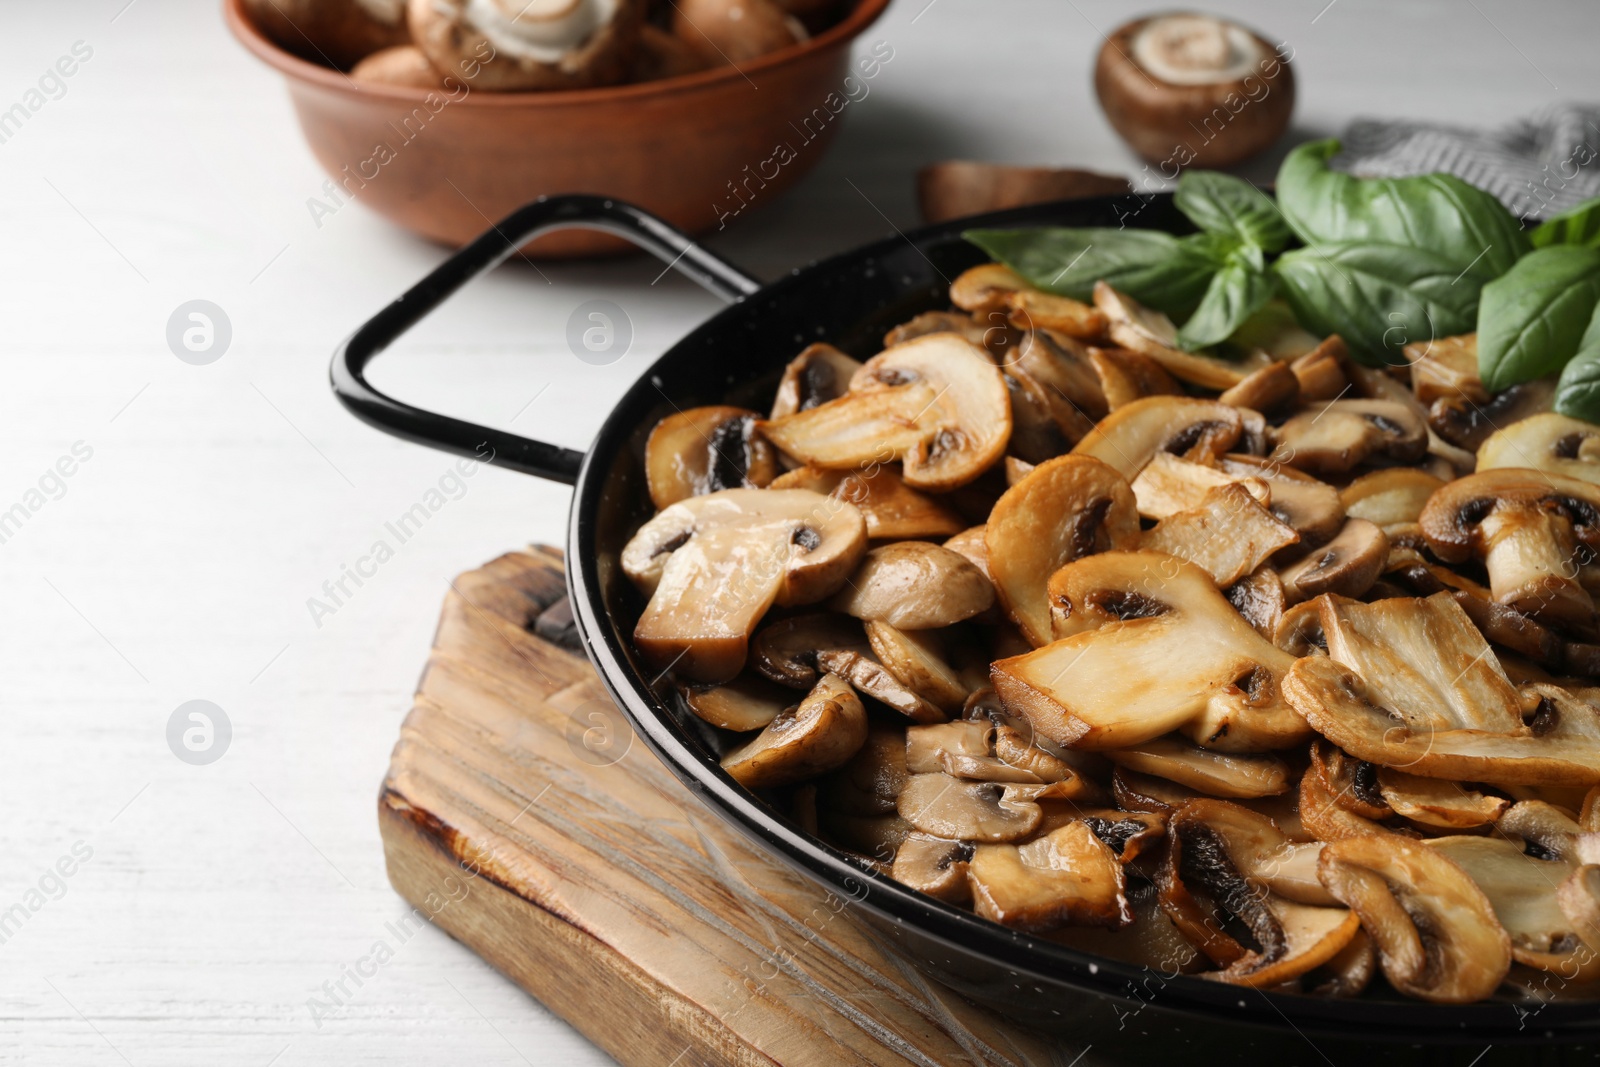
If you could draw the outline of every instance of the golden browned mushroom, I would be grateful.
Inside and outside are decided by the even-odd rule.
[[[1104,314],[1096,308],[1065,296],[1031,289],[1023,289],[1009,294],[1006,300],[1011,325],[1023,330],[1048,329],[1072,338],[1093,340],[1103,336],[1108,325]]]
[[[1270,414],[1291,407],[1299,399],[1300,387],[1299,380],[1287,363],[1281,360],[1275,360],[1260,367],[1223,392],[1218,398],[1221,402]]]
[[[1049,576],[1070,560],[1107,548],[1132,548],[1138,543],[1139,526],[1131,488],[1115,470],[1094,458],[1072,455],[1045,461],[1006,492],[994,506],[984,532],[990,573],[1002,605],[1035,646],[1047,644],[1051,638],[1046,588]]]
[[[435,69],[421,50],[412,45],[406,44],[383,49],[364,58],[351,69],[350,77],[354,82],[431,89],[445,86],[443,76]]]
[[[772,419],[812,408],[842,396],[848,391],[851,379],[863,364],[831,345],[818,343],[807,347],[787,365],[778,387],[771,412]]]
[[[853,377],[848,393],[835,400],[760,424],[761,431],[785,453],[820,467],[849,469],[901,460],[905,482],[914,488],[944,491],[969,483],[1002,456],[1011,430],[1010,404],[1001,374],[984,349],[952,333],[936,333],[905,342],[874,357]]]
[[[1289,784],[1289,768],[1275,756],[1234,754],[1199,748],[1177,737],[1168,736],[1105,752],[1115,765],[1140,773],[1163,778],[1211,796],[1229,798],[1252,798],[1285,793]]]
[[[1379,793],[1392,812],[1419,825],[1439,831],[1458,831],[1493,824],[1510,805],[1510,801],[1454,782],[1419,777],[1388,767],[1380,767],[1376,772]]]
[[[1290,366],[1299,381],[1301,401],[1330,401],[1345,395],[1351,387],[1350,372],[1353,368],[1347,348],[1342,338],[1334,335],[1325,339],[1310,351],[1295,358]]]
[[[1317,545],[1326,542],[1342,529],[1345,519],[1345,511],[1335,488],[1309,475],[1269,458],[1229,453],[1216,463],[1219,469],[1235,480],[1256,478],[1266,483],[1270,501],[1267,505],[1272,514],[1300,534],[1302,545]]]
[[[940,772],[909,775],[897,801],[898,813],[918,830],[937,837],[978,842],[1001,842],[1018,840],[1033,833],[1043,816],[1037,800],[1041,787],[1022,785],[1005,785],[982,781],[965,781]]]
[[[905,838],[896,853],[891,874],[896,880],[930,896],[949,903],[964,905],[971,903],[971,892],[967,878],[968,864],[974,853],[974,847],[971,843],[940,838],[920,833],[911,833]]]
[[[1150,357],[1130,349],[1089,347],[1087,353],[1089,361],[1095,372],[1107,410],[1115,410],[1143,397],[1159,395],[1181,395],[1182,390],[1177,381]]]
[[[763,677],[746,675],[719,686],[702,687],[679,685],[679,691],[690,710],[705,722],[722,729],[744,732],[762,729],[795,702],[793,692]]]
[[[978,345],[989,347],[988,341],[992,338],[998,342],[1003,336],[1006,344],[1011,344],[1013,331],[1005,325],[1003,312],[988,312],[988,321],[978,315],[944,311],[931,311],[920,314],[909,320],[896,326],[885,334],[882,345],[885,349],[933,333],[955,333]]]
[[[1326,593],[1336,593],[1343,596],[1359,597],[1369,590],[1385,566],[1389,553],[1389,540],[1380,527],[1364,519],[1347,519],[1342,532],[1325,544],[1313,549],[1298,561],[1280,572],[1287,599],[1291,604]]]
[[[1200,508],[1208,493],[1222,486],[1238,484],[1260,505],[1269,506],[1271,502],[1271,488],[1264,479],[1233,474],[1206,463],[1183,459],[1169,453],[1157,452],[1131,482],[1140,517],[1162,520],[1176,514]]]
[[[1124,870],[1111,849],[1083,822],[1072,822],[1026,844],[981,844],[975,849],[967,871],[977,914],[1018,930],[1042,931],[1067,923],[1115,927],[1125,926],[1134,919],[1126,896]]]
[[[1132,21],[1112,31],[1101,48],[1095,70],[1095,92],[1112,126],[1144,160],[1168,166],[1226,167],[1258,154],[1287,130],[1295,99],[1295,82],[1289,60],[1260,36],[1236,23],[1199,13],[1168,13]]]
[[[244,0],[243,6],[253,25],[282,48],[306,59],[344,69],[381,50],[404,45],[408,42],[404,0]]]
[[[1272,640],[1284,615],[1287,601],[1282,582],[1277,573],[1269,567],[1263,566],[1222,590],[1224,596],[1246,622],[1265,638]]]
[[[1404,993],[1435,1003],[1470,1003],[1493,994],[1512,963],[1511,941],[1487,897],[1462,868],[1434,848],[1392,834],[1348,838],[1325,845],[1321,852],[1320,875],[1330,892],[1360,915],[1363,927],[1376,945],[1387,981]]]
[[[866,634],[875,656],[903,685],[947,713],[960,712],[972,689],[981,687],[985,679],[977,679],[977,686],[969,686],[946,661],[944,648],[937,632],[906,632],[878,619],[865,622]]]
[[[979,315],[991,312],[1003,312],[1007,310],[1007,302],[1011,294],[1032,287],[1023,277],[1002,264],[988,263],[971,268],[961,273],[951,284],[949,295],[952,304],[961,309]]]
[[[633,638],[642,655],[660,669],[672,668],[681,678],[701,682],[722,682],[736,676],[743,665],[751,632],[770,606],[814,603],[834,593],[850,576],[867,545],[864,519],[854,506],[804,490],[731,489],[687,499],[660,512],[635,534],[621,553],[622,570],[651,599],[636,625]]]
[[[842,614],[816,613],[795,616],[772,623],[756,634],[751,644],[751,663],[764,676],[789,688],[809,691],[820,678],[817,661],[818,652],[833,649],[866,650],[867,644],[860,623]]]
[[[1471,454],[1483,445],[1499,429],[1552,409],[1555,390],[1555,378],[1542,378],[1512,386],[1480,404],[1465,396],[1437,398],[1427,409],[1427,418],[1430,429],[1438,438]],[[1461,468],[1471,470],[1471,465]]]
[[[1480,471],[1502,468],[1527,468],[1557,474],[1592,483],[1600,483],[1600,426],[1551,411],[1523,419],[1494,432],[1478,449],[1475,468]]]
[[[570,89],[618,83],[628,77],[630,56],[645,14],[645,0],[409,0],[407,14],[413,40],[436,68],[445,74],[472,69],[474,87],[489,90],[537,90]]]
[[[875,540],[897,540],[947,537],[962,532],[968,524],[944,502],[906,486],[898,471],[891,467],[853,471],[829,470],[806,465],[778,476],[769,483],[773,489],[801,488],[821,493],[852,503],[865,517],[869,537]]]
[[[1238,442],[1243,426],[1238,409],[1213,401],[1171,396],[1151,396],[1128,403],[1101,420],[1090,434],[1074,446],[1073,453],[1097,458],[1131,481],[1156,454],[1165,452],[1186,458],[1207,461],[1223,455]]]
[[[1070,443],[1078,442],[1108,410],[1100,373],[1093,360],[1094,349],[1056,331],[1040,328],[1022,332],[1018,343],[1003,362],[1006,373],[1037,393],[1051,418]]]
[[[1219,587],[1227,587],[1252,572],[1277,551],[1300,541],[1299,535],[1265,509],[1242,483],[1227,483],[1207,491],[1196,508],[1171,514],[1142,536],[1141,547],[1173,555],[1199,565],[1210,574]],[[1337,541],[1313,553],[1319,557],[1336,545]]]
[[[1177,329],[1166,315],[1146,307],[1102,281],[1097,281],[1093,293],[1095,305],[1105,317],[1110,338],[1117,344],[1148,356],[1179,380],[1208,389],[1225,390],[1239,386],[1247,377],[1268,365],[1270,361],[1254,353],[1236,362],[1183,351],[1177,347]]]
[[[722,768],[743,786],[753,789],[791,784],[834,769],[848,762],[861,748],[867,738],[868,724],[864,706],[849,685],[836,676],[828,673],[798,705],[779,714],[756,737],[730,751],[722,760]]]
[[[1431,494],[1445,482],[1425,471],[1412,467],[1399,467],[1376,471],[1360,476],[1339,492],[1347,517],[1363,519],[1383,527],[1416,522]]]
[[[1298,469],[1319,474],[1346,473],[1367,462],[1413,463],[1428,451],[1427,427],[1421,418],[1401,403],[1388,400],[1334,400],[1294,416],[1277,429],[1278,445],[1271,458]]]
[[[1405,345],[1403,351],[1410,368],[1411,388],[1418,402],[1427,405],[1441,398],[1462,398],[1479,405],[1489,402],[1490,396],[1479,376],[1477,336],[1473,333]]]
[[[645,455],[646,471],[651,500],[660,510],[689,497],[725,489],[764,487],[779,474],[774,449],[753,430],[759,417],[755,412],[733,406],[695,407],[663,418],[653,429],[647,441]]]
[[[1176,730],[1205,747],[1238,753],[1284,747],[1306,738],[1306,727],[1279,692],[1279,681],[1293,661],[1240,618],[1203,569],[1157,552],[1108,551],[1070,563],[1052,578],[1050,590],[1058,641],[1030,653],[996,662],[990,671],[994,686],[1008,708],[1026,715],[1038,735],[1076,748],[1105,749],[1137,744]]]
[[[1473,558],[1481,558],[1488,573],[1494,599],[1523,613],[1550,623],[1582,626],[1594,621],[1594,601],[1576,577],[1575,557],[1581,544],[1590,549],[1600,545],[1600,486],[1560,474],[1519,468],[1500,468],[1470,475],[1443,486],[1430,499],[1419,520],[1430,549],[1446,563],[1460,563]]]
[[[879,620],[903,630],[924,630],[946,627],[982,613],[994,602],[995,592],[987,576],[965,557],[947,548],[922,541],[899,541],[871,549],[833,603],[834,608],[862,620]]]
[[[672,7],[672,31],[709,65],[740,64],[809,39],[803,24],[773,0],[674,0]]]
[[[819,650],[816,655],[818,668],[836,674],[848,681],[859,693],[868,696],[918,723],[939,723],[946,719],[945,713],[936,705],[928,701],[903,683],[867,650],[852,648]]]

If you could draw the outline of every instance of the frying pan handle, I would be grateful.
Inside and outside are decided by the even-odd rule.
[[[391,435],[452,453],[482,460],[487,452],[491,463],[568,485],[574,484],[583,459],[583,452],[485,427],[406,404],[379,391],[366,380],[365,369],[374,358],[468,282],[503,262],[531,239],[548,231],[576,227],[600,230],[628,239],[730,304],[756,292],[762,283],[704,248],[673,226],[633,205],[618,200],[588,195],[544,197],[520,208],[467,245],[364,324],[335,351],[330,370],[332,390],[345,407],[363,421]]]

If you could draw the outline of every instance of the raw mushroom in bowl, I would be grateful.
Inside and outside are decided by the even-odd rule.
[[[644,16],[645,0],[409,0],[408,15],[414,41],[438,70],[453,71],[468,63],[475,72],[473,86],[487,90],[532,90],[571,89],[618,83],[626,77],[628,60]]]

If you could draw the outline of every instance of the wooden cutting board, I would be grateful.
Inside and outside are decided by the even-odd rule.
[[[1158,1062],[1312,1064],[1577,1062],[1556,1049],[1457,1049],[1415,1054],[1394,1049],[1352,1056],[1353,1046],[1291,1035],[1230,1033],[1132,1008],[1116,1008],[1091,1026],[1089,1005],[1062,1005],[1086,1021],[1072,1037],[1026,1032],[928,979],[887,951],[876,933],[844,912],[844,902],[771,859],[701,806],[632,733],[581,653],[572,650],[561,554],[548,548],[508,554],[455,580],[445,602],[433,648],[380,793],[379,815],[390,881],[408,901],[627,1067],[878,1065],[1034,1067]]]

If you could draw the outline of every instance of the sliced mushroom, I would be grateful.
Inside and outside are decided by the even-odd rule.
[[[1279,427],[1273,459],[1305,471],[1319,474],[1348,472],[1368,462],[1413,463],[1427,452],[1427,426],[1409,407],[1391,400],[1348,399],[1331,401],[1293,417]]]
[[[1441,398],[1463,398],[1477,405],[1489,402],[1490,395],[1480,379],[1477,345],[1477,335],[1474,333],[1407,344],[1402,349],[1410,368],[1411,389],[1418,402],[1427,405]]]
[[[1512,962],[1511,939],[1496,917],[1490,900],[1465,871],[1437,849],[1393,835],[1369,835],[1332,842],[1323,847],[1320,862],[1321,879],[1332,894],[1360,915],[1363,927],[1376,945],[1387,980],[1403,993],[1436,1003],[1469,1003],[1491,995],[1506,975]]]
[[[1278,647],[1296,658],[1326,653],[1326,637],[1322,629],[1319,601],[1310,601],[1294,605],[1283,612],[1272,635],[1272,642]]]
[[[1346,807],[1346,793],[1338,792],[1331,788],[1322,774],[1314,768],[1302,775],[1298,796],[1298,811],[1303,825],[1316,839],[1327,842],[1389,832],[1387,827]]]
[[[1401,467],[1375,471],[1357,478],[1339,493],[1347,517],[1363,519],[1383,527],[1399,524],[1416,523],[1431,494],[1445,482],[1441,479],[1418,468]]]
[[[750,789],[767,788],[802,781],[845,764],[865,743],[869,727],[863,705],[850,686],[837,676],[828,673],[798,705],[779,714],[755,738],[729,752],[722,760],[722,768],[739,783]]]
[[[1108,548],[1131,548],[1138,543],[1139,527],[1131,488],[1115,470],[1093,458],[1065,455],[1039,465],[997,501],[984,531],[989,571],[1002,606],[1036,647],[1050,641],[1050,619],[1045,587],[1050,575],[1068,561]]]
[[[1207,571],[1219,587],[1228,586],[1254,571],[1274,553],[1301,540],[1296,532],[1269,513],[1242,483],[1229,483],[1212,488],[1203,496],[1198,507],[1170,515],[1142,536],[1141,547],[1185,559]],[[1337,548],[1338,539],[1313,554],[1320,559]]]
[[[934,632],[919,633],[902,631],[884,621],[870,620],[865,623],[867,638],[877,659],[906,687],[947,713],[958,713],[971,691],[945,660],[941,643]]]
[[[673,668],[681,678],[702,682],[723,682],[737,675],[744,662],[750,634],[770,606],[812,603],[829,595],[848,579],[866,548],[865,520],[854,506],[803,490],[732,489],[689,498],[660,512],[636,532],[621,554],[623,572],[651,598],[633,631],[636,648],[658,669]]]
[[[816,343],[808,346],[787,365],[778,387],[771,411],[772,419],[811,409],[843,396],[848,390],[850,382],[862,364],[830,344]]]
[[[1260,478],[1232,474],[1214,466],[1158,452],[1143,467],[1131,483],[1139,513],[1142,517],[1161,520],[1178,513],[1191,511],[1200,507],[1208,493],[1222,486],[1237,484],[1242,486],[1257,503],[1267,507],[1271,500],[1271,489],[1267,482]]]
[[[1149,396],[1124,405],[1100,421],[1092,432],[1074,446],[1073,453],[1097,458],[1131,481],[1157,453],[1167,452],[1189,459],[1205,460],[1218,458],[1238,443],[1243,427],[1239,410],[1219,402],[1172,396]]]
[[[1063,436],[1071,443],[1077,443],[1108,410],[1102,386],[1087,347],[1071,337],[1043,328],[1026,331],[1005,369],[1033,391]]]
[[[778,475],[777,458],[771,446],[753,430],[758,417],[755,412],[731,406],[711,406],[686,409],[663,419],[655,426],[646,443],[645,462],[651,500],[659,510],[690,497],[726,489],[764,487]]]
[[[1107,324],[1105,315],[1095,308],[1071,298],[1032,289],[1021,289],[1008,294],[1006,301],[1011,323],[1019,329],[1030,330],[1041,328],[1057,331],[1070,337],[1092,340],[1104,334]]]
[[[856,649],[829,649],[816,652],[816,660],[820,669],[836,674],[848,681],[859,693],[872,698],[917,723],[942,723],[946,717],[943,711],[906,686],[868,652]]]
[[[743,676],[723,685],[710,687],[679,686],[680,691],[688,707],[702,720],[721,729],[745,732],[762,729],[794,702],[792,692],[762,677]]]
[[[946,765],[951,757],[987,757],[993,750],[994,723],[963,719],[951,722],[911,727],[906,730],[906,769],[913,774],[926,774],[947,771]]]
[[[920,314],[890,330],[884,337],[883,346],[887,349],[909,340],[935,333],[957,333],[973,343],[989,348],[986,342],[992,329],[1006,332],[1003,315],[998,311],[987,313],[1002,325],[996,326],[990,325],[976,315],[943,311],[932,311]]]
[[[1220,470],[1234,480],[1257,479],[1266,483],[1271,502],[1266,505],[1272,514],[1300,534],[1302,545],[1314,546],[1326,542],[1342,529],[1346,514],[1337,489],[1307,474],[1269,458],[1230,453],[1216,463]]]
[[[1265,638],[1272,640],[1283,617],[1287,602],[1283,584],[1277,573],[1269,567],[1261,567],[1223,590],[1224,596],[1246,622]]]
[[[995,662],[990,675],[1005,706],[1026,715],[1038,735],[1077,748],[1104,749],[1136,745],[1177,729],[1201,746],[1234,752],[1251,752],[1287,746],[1306,737],[1305,725],[1279,693],[1279,680],[1293,659],[1267,642],[1236,614],[1203,569],[1161,553],[1109,551],[1068,564],[1051,579],[1050,594],[1062,639],[1028,654]]]
[[[772,480],[769,487],[776,489],[806,489],[849,502],[860,510],[866,522],[869,539],[882,540],[940,538],[961,532],[967,526],[961,516],[939,500],[906,486],[898,471],[889,466],[856,471],[828,470],[817,467],[805,466],[785,473]]]
[[[987,576],[965,557],[949,549],[922,541],[898,541],[870,550],[832,605],[837,609],[862,620],[880,620],[905,631],[943,628],[980,614],[994,603],[995,591]]]
[[[1481,405],[1465,397],[1435,399],[1426,414],[1430,429],[1446,442],[1470,453],[1477,451],[1495,431],[1551,409],[1555,390],[1554,378],[1543,378],[1511,386]]]
[[[1313,741],[1310,751],[1312,771],[1317,774],[1330,793],[1333,802],[1346,810],[1367,820],[1378,821],[1392,820],[1394,812],[1389,806],[1380,786],[1380,774],[1384,769],[1365,761],[1356,759],[1324,740]]]
[[[1561,414],[1546,412],[1523,419],[1495,432],[1484,441],[1477,451],[1476,469],[1480,471],[1509,467],[1539,470],[1593,483],[1600,483],[1600,426]]]
[[[1108,334],[1116,344],[1149,356],[1177,379],[1208,389],[1226,390],[1238,385],[1270,361],[1255,355],[1236,363],[1178,349],[1176,327],[1166,315],[1145,307],[1130,297],[1119,292],[1102,280],[1096,282],[1093,293],[1095,305],[1106,317]]]
[[[1182,390],[1177,381],[1152,359],[1144,354],[1127,349],[1105,349],[1090,346],[1087,350],[1088,360],[1096,375],[1107,410],[1115,410],[1141,398],[1159,395],[1182,395]]]
[[[1211,796],[1229,798],[1251,798],[1284,793],[1289,785],[1289,770],[1281,760],[1269,755],[1245,755],[1213,751],[1196,747],[1178,738],[1169,736],[1152,739],[1141,744],[1107,751],[1106,755],[1116,765],[1142,774],[1160,777]]]
[[[1304,991],[1313,995],[1340,998],[1350,998],[1358,996],[1365,991],[1378,968],[1378,957],[1373,943],[1364,930],[1359,930],[1347,946],[1324,964],[1307,972],[1301,979]]]
[[[896,803],[908,775],[906,733],[904,728],[871,722],[865,742],[853,757],[838,769],[817,779],[817,803],[819,813],[840,812],[860,817],[896,816]]]
[[[1218,399],[1224,403],[1265,413],[1277,412],[1292,407],[1300,396],[1300,381],[1287,363],[1281,360],[1274,360],[1252,372],[1231,387],[1222,392]]]
[[[1124,870],[1112,852],[1084,822],[1073,822],[1022,846],[1007,843],[978,845],[967,868],[976,913],[1008,927],[1030,931],[1047,930],[1066,923],[1118,927],[1127,925],[1133,918],[1125,893]]]
[[[956,334],[937,333],[907,341],[872,358],[853,377],[849,392],[834,401],[758,424],[764,435],[787,454],[820,467],[847,469],[901,460],[906,484],[918,489],[948,490],[971,482],[1002,456],[1011,430],[1010,406],[1003,377],[984,350]]]
[[[518,0],[408,0],[407,19],[414,43],[426,54],[434,67],[443,72],[471,69],[474,90],[540,90],[571,89],[619,83],[627,76],[632,49],[645,13],[644,0],[544,0],[531,4]]]
[[[1480,472],[1447,484],[1431,497],[1419,520],[1431,550],[1446,563],[1460,563],[1475,557],[1483,559],[1495,600],[1542,621],[1573,626],[1590,625],[1596,613],[1593,599],[1577,579],[1575,559],[1586,558],[1600,542],[1600,486],[1559,474],[1516,468],[1505,468]]]
[[[1301,401],[1331,401],[1345,394],[1350,386],[1349,371],[1352,366],[1347,347],[1342,338],[1334,335],[1325,339],[1312,350],[1295,358],[1290,366],[1299,383]]]
[[[967,875],[969,863],[975,853],[972,843],[940,838],[921,833],[908,834],[896,852],[891,875],[896,880],[932,897],[952,904],[969,905],[972,897]]]
[[[1044,388],[1011,367],[1004,376],[1010,399],[1013,426],[1005,459],[1008,485],[1012,480],[1013,464],[1032,465],[1068,451],[1072,442],[1083,435],[1093,423],[1079,415],[1075,435],[1071,438],[1063,433],[1052,413],[1048,394]]]
[[[1167,779],[1119,768],[1113,773],[1112,786],[1113,795],[1119,808],[1132,812],[1146,812],[1165,816],[1197,796],[1195,792]]]
[[[1318,600],[1330,656],[1298,659],[1285,678],[1284,693],[1313,729],[1359,759],[1425,776],[1467,781],[1588,785],[1600,782],[1600,712],[1556,688],[1534,686],[1526,699],[1514,689],[1484,640],[1449,594],[1439,593],[1425,599],[1389,599],[1367,605],[1328,595]]]
[[[1415,823],[1437,830],[1465,830],[1494,823],[1511,804],[1507,799],[1466,788],[1455,782],[1418,777],[1389,767],[1377,768],[1378,788],[1385,802],[1394,813]]]
[[[1380,527],[1364,519],[1353,518],[1347,520],[1343,529],[1335,538],[1312,551],[1282,571],[1281,576],[1288,601],[1293,603],[1329,592],[1356,598],[1366,593],[1383,569],[1389,555],[1389,541]]]
[[[898,813],[918,830],[936,837],[989,843],[1014,841],[1031,835],[1043,817],[1037,801],[1038,787],[961,780],[940,772],[909,775],[897,803]]]
[[[816,658],[820,652],[833,649],[865,650],[867,645],[860,623],[845,616],[827,613],[817,613],[796,616],[775,622],[764,628],[754,638],[751,647],[753,666],[765,677],[792,689],[810,690],[821,677]]]

